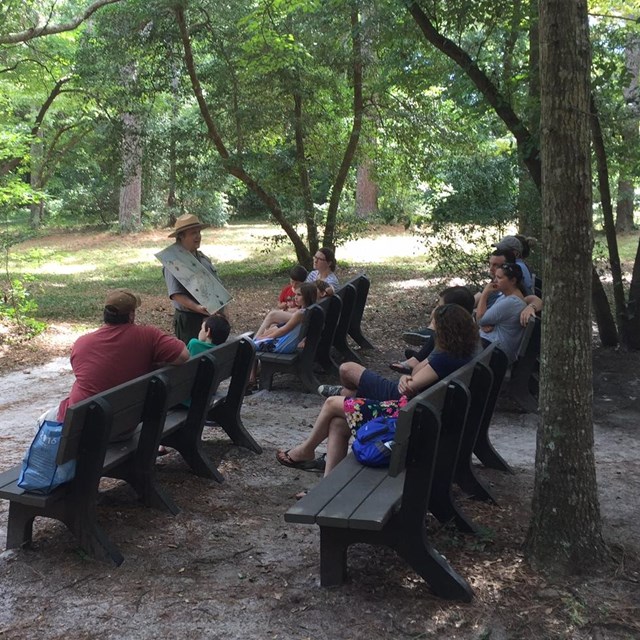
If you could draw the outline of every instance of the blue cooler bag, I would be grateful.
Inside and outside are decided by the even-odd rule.
[[[375,467],[384,467],[389,465],[396,429],[397,418],[388,416],[378,416],[362,425],[357,431],[352,447],[355,458],[363,465]]]
[[[17,485],[26,491],[43,494],[48,494],[61,484],[68,482],[74,478],[76,469],[76,460],[71,460],[62,465],[56,465],[56,459],[59,448],[63,424],[54,419],[57,417],[57,407],[42,415],[38,421],[39,428],[37,434],[25,455]]]

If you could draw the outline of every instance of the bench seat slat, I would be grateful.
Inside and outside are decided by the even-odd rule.
[[[321,526],[329,526],[341,528],[352,528],[350,520],[352,514],[374,492],[387,476],[387,469],[361,466],[361,471],[351,479],[317,515],[316,522]]]
[[[348,456],[343,460],[323,480],[310,490],[308,494],[289,508],[285,515],[285,521],[297,523],[312,524],[316,523],[316,516],[335,495],[339,490],[351,481],[353,477],[361,472],[363,468],[352,456]]]
[[[387,476],[350,516],[349,521],[349,528],[368,530],[382,530],[393,514],[398,510],[401,505],[405,474],[404,472],[394,477]]]
[[[16,485],[21,471],[21,465],[17,465],[0,474],[0,499],[15,500],[18,496],[21,504],[25,504],[30,506],[41,507],[52,503],[66,495],[67,491],[64,485],[60,487],[50,494],[44,495],[28,492]]]

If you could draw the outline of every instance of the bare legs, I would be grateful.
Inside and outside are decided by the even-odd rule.
[[[289,449],[289,456],[293,461],[313,460],[315,456],[315,450],[320,443],[327,439],[327,451],[325,472],[326,476],[347,454],[350,431],[347,424],[344,411],[344,396],[334,396],[327,399],[324,404],[310,434],[301,444]]]
[[[293,315],[293,312],[280,310],[271,310],[265,317],[260,327],[256,333],[254,338],[260,338],[269,327],[273,324],[287,323]]]
[[[362,375],[365,370],[365,367],[357,363],[351,362],[346,362],[341,364],[339,369],[340,381],[343,387],[341,395],[344,397],[355,397],[360,381]]]

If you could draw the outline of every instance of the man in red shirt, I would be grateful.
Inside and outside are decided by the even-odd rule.
[[[128,289],[116,289],[108,292],[103,313],[104,323],[102,327],[77,339],[73,346],[70,360],[76,379],[68,397],[61,402],[58,411],[58,420],[63,421],[68,407],[82,400],[147,373],[159,367],[169,364],[177,365],[189,360],[189,353],[182,341],[153,326],[135,325],[135,311],[141,304],[140,297]]]

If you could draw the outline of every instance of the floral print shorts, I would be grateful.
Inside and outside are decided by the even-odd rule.
[[[344,409],[347,422],[352,434],[354,436],[359,427],[366,422],[379,416],[383,416],[397,417],[400,409],[406,405],[408,401],[407,396],[403,396],[398,400],[389,400],[381,401],[364,398],[345,398],[344,403]]]

